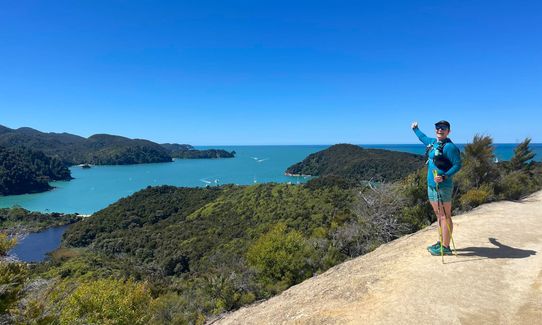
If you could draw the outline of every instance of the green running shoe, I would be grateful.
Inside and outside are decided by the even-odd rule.
[[[427,250],[429,251],[431,255],[436,256],[440,256],[441,254],[441,250],[440,245],[437,247],[433,247]],[[448,247],[443,247],[443,255],[452,255],[452,250]]]
[[[428,251],[429,250],[433,248],[439,248],[440,250],[440,241],[437,241],[436,243],[427,247]]]

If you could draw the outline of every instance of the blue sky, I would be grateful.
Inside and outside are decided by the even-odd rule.
[[[540,1],[189,1],[0,1],[0,124],[13,128],[28,126],[44,131],[73,133],[86,136],[96,133],[110,133],[162,142],[175,142],[199,145],[242,144],[329,144],[341,142],[360,143],[416,143],[416,139],[408,128],[415,119],[428,134],[436,120],[446,119],[452,123],[452,140],[467,143],[475,133],[489,134],[498,142],[517,142],[530,135],[535,142],[542,142],[542,25]]]

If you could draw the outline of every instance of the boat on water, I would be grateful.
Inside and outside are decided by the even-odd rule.
[[[87,163],[83,163],[85,164],[79,164],[78,166],[84,169],[92,168],[91,167],[91,165]]]

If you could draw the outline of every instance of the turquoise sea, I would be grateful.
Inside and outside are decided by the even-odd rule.
[[[68,182],[57,182],[51,183],[56,189],[43,193],[0,197],[0,207],[8,207],[18,205],[30,210],[46,212],[58,212],[88,214],[95,212],[118,200],[148,186],[165,185],[185,186],[192,187],[231,183],[236,184],[249,184],[265,182],[305,182],[306,178],[285,176],[284,172],[287,167],[302,160],[309,154],[325,149],[329,145],[301,145],[297,146],[212,146],[230,151],[234,149],[237,153],[235,158],[227,159],[177,160],[171,163],[164,163],[121,166],[98,166],[88,169],[82,169],[78,167],[71,167],[72,175],[75,179]],[[380,148],[422,154],[424,153],[424,146],[420,144],[410,145],[374,145],[360,145],[369,148]],[[514,144],[496,144],[496,156],[501,160],[509,159],[513,154]],[[535,144],[530,147],[537,153],[536,160],[542,158],[542,144]],[[198,147],[199,150],[212,147]]]

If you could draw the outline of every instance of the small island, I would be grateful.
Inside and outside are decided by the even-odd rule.
[[[229,152],[225,150],[220,149],[216,149],[196,150],[193,146],[186,144],[176,144],[167,143],[161,144],[163,148],[169,151],[172,158],[179,159],[206,159],[229,158],[234,158],[236,153],[235,151]]]
[[[324,150],[311,154],[302,161],[291,166],[285,171],[285,175],[290,176],[318,176],[325,177],[332,176],[342,178],[350,182],[369,181],[396,181],[417,170],[423,166],[424,162],[423,156],[414,154],[380,149],[366,149],[356,145],[348,144],[336,144]]]

